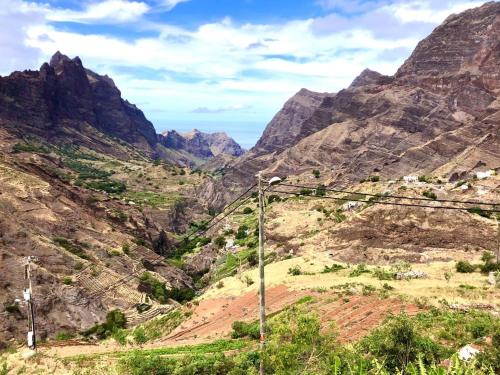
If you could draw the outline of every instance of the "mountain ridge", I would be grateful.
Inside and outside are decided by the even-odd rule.
[[[96,73],[84,67],[79,56],[71,59],[57,50],[48,63],[43,63],[39,71],[14,72],[5,77],[0,77],[0,125],[22,136],[31,134],[52,141],[63,143],[71,142],[76,145],[81,145],[119,157],[127,157],[119,154],[98,135],[89,130],[89,126],[107,136],[115,137],[130,144],[143,152],[151,158],[163,158],[170,162],[192,165],[200,162],[197,158],[205,160],[215,156],[205,140],[198,142],[199,149],[194,141],[182,141],[177,134],[171,133],[171,139],[165,139],[165,135],[157,134],[153,125],[139,108],[121,97],[121,92],[110,77]],[[231,137],[216,135],[221,152],[227,152],[232,156],[239,156],[242,152],[241,148]],[[179,160],[163,148],[171,145],[183,152]],[[203,133],[203,139],[211,136]],[[210,143],[215,143],[215,138]]]
[[[499,100],[500,76],[498,69],[500,62],[500,2],[492,2],[450,17],[419,44],[393,77],[388,77],[369,70],[363,71],[349,87],[336,93],[315,93],[304,89],[288,100],[268,125],[255,147],[225,168],[223,177],[208,183],[200,193],[206,199],[216,201],[215,206],[221,206],[239,190],[253,182],[257,171],[262,170],[266,176],[300,176],[318,168],[323,176],[321,182],[330,186],[346,186],[366,178],[375,173],[384,178],[396,179],[410,173],[426,174],[438,169],[447,180],[454,175],[471,174],[476,165],[486,165],[492,169],[500,167],[500,158],[496,150],[499,146],[500,109]],[[468,160],[453,163],[454,158],[466,150],[475,148]],[[310,101],[303,105],[304,97]]]

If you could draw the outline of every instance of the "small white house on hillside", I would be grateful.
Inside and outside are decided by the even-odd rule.
[[[482,171],[476,172],[476,177],[479,179],[484,179],[492,176],[496,173],[495,172],[494,170],[490,170],[486,171]]]
[[[418,181],[418,176],[412,175],[408,175],[403,177],[403,181],[407,183],[414,183]]]

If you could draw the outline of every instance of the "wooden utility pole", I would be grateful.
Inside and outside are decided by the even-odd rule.
[[[260,354],[261,352],[260,361],[260,375],[264,375],[263,351],[265,344],[265,330],[266,326],[265,305],[265,282],[264,275],[265,277],[264,268],[264,243],[265,239],[264,232],[264,191],[262,185],[262,175],[260,171],[257,175],[258,181],[258,191],[259,213],[259,271],[260,285],[259,294],[260,316]]]
[[[25,263],[24,268],[24,277],[27,283],[27,287],[23,291],[23,295],[24,299],[27,303],[28,307],[28,324],[27,343],[29,348],[36,351],[37,348],[36,343],[36,333],[35,326],[36,328],[35,319],[35,311],[32,291],[31,268],[31,262],[35,260],[33,256],[28,256]]]

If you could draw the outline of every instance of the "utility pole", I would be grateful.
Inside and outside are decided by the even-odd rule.
[[[26,262],[24,266],[24,279],[26,280],[27,286],[23,291],[23,296],[28,305],[28,325],[27,342],[29,348],[36,351],[37,347],[36,346],[35,316],[35,311],[32,291],[31,268],[31,262],[36,260],[33,256],[29,256],[26,258]]]
[[[497,225],[497,240],[496,259],[497,265],[500,264],[500,213],[497,213],[496,219]]]
[[[260,287],[259,294],[260,316],[260,350],[261,354],[260,361],[260,375],[264,375],[263,351],[265,344],[265,326],[266,322],[265,309],[265,301],[264,256],[264,243],[265,239],[264,234],[264,191],[262,185],[262,174],[260,171],[257,175],[258,181],[258,191],[259,213],[259,269]]]

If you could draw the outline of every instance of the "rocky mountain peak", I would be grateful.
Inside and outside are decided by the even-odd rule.
[[[349,88],[354,88],[368,85],[373,84],[381,84],[390,80],[390,77],[381,74],[375,71],[371,70],[367,68],[362,71],[359,76],[354,79]]]
[[[479,7],[467,10],[459,14],[452,14],[426,38],[419,43],[411,55],[395,74],[397,78],[402,79],[418,75],[422,77],[428,76],[449,75],[467,71],[472,74],[478,73],[490,59],[495,59],[498,64],[500,53],[500,2],[489,2]],[[496,65],[497,73],[499,65]]]

